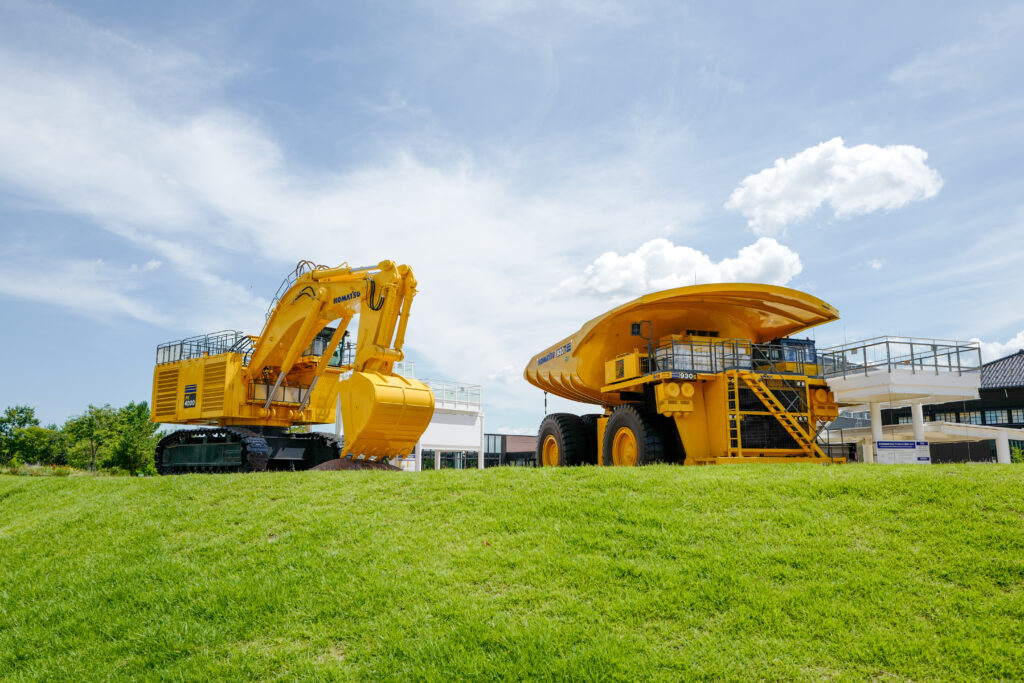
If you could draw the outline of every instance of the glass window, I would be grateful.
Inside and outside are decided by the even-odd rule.
[[[1024,408],[1019,409],[1011,409],[1011,423],[1017,424],[1024,423]]]
[[[956,412],[937,412],[934,417],[935,421],[956,423],[958,421]]]
[[[985,424],[991,425],[1002,424],[1006,424],[1008,421],[1008,410],[986,410],[984,413]]]
[[[982,424],[982,416],[981,411],[969,411],[960,413],[960,422],[966,424],[974,424],[978,425]]]
[[[912,420],[912,417],[908,415],[898,415],[897,418],[897,424],[911,424]]]

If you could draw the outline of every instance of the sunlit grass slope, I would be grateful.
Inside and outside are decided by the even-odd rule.
[[[421,473],[323,472],[149,478],[0,478],[0,680],[107,679],[513,680],[848,679],[1024,679],[1024,467],[749,466],[745,467],[451,471]]]

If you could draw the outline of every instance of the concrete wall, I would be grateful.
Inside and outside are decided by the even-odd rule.
[[[475,414],[463,412],[458,413],[441,410],[435,410],[433,418],[420,440],[421,447],[425,449],[456,450],[469,450],[482,452],[483,446],[482,441],[483,415],[479,413]]]

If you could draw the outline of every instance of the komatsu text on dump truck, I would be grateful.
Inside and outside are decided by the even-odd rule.
[[[837,416],[837,404],[821,374],[813,341],[788,336],[839,317],[835,308],[817,298],[789,288],[755,284],[712,284],[672,289],[643,296],[589,321],[576,333],[534,356],[524,371],[525,379],[539,388],[564,398],[602,406],[604,413],[579,416],[565,413],[547,415],[541,424],[537,444],[538,465],[559,466],[582,464],[639,465],[655,462],[698,464],[753,462],[833,462],[816,441],[820,426]]]

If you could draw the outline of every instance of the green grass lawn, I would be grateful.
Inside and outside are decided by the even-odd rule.
[[[448,471],[423,473],[325,472],[185,476],[143,479],[87,477],[0,477],[0,680],[114,679],[517,680],[844,679],[1024,679],[1024,466],[796,466],[683,468]]]

